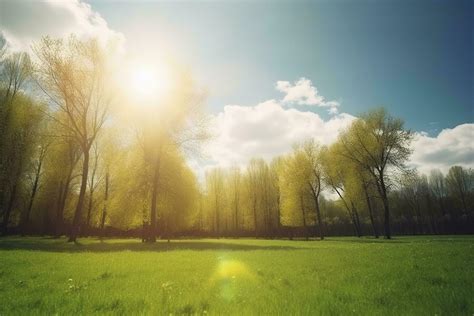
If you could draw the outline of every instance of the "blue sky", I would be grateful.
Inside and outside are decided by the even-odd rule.
[[[445,172],[454,164],[474,168],[473,17],[474,1],[427,1],[423,0],[337,1],[175,1],[171,2],[94,0],[30,1],[0,0],[0,31],[13,50],[27,50],[43,36],[65,37],[73,33],[82,38],[91,37],[118,42],[121,53],[116,62],[124,68],[135,59],[142,61],[146,67],[156,67],[155,62],[165,64],[169,56],[181,66],[188,67],[198,83],[209,91],[207,102],[210,112],[210,128],[215,136],[203,151],[206,159],[189,162],[199,174],[213,166],[245,165],[253,156],[268,159],[287,153],[295,143],[311,138],[323,144],[331,144],[343,130],[361,113],[378,106],[384,106],[394,115],[405,119],[407,127],[415,132],[409,164],[425,174],[435,168]],[[125,85],[124,89],[133,91],[133,87]],[[138,105],[131,101],[131,109]]]
[[[341,111],[355,115],[382,104],[393,114],[404,118],[409,128],[435,134],[443,128],[451,128],[462,123],[472,122],[474,117],[473,76],[473,2],[469,1],[283,1],[157,2],[125,2],[91,1],[92,8],[101,14],[111,28],[125,34],[128,47],[143,51],[150,47],[150,42],[161,43],[166,50],[191,67],[196,76],[210,89],[208,102],[212,111],[218,112],[227,104],[253,105],[268,99],[280,97],[274,86],[278,80],[294,81],[301,77],[309,78],[323,96],[341,102]],[[323,117],[327,115],[325,109],[310,107]]]

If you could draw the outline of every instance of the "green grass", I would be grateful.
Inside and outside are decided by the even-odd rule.
[[[363,315],[372,314],[407,315],[473,315],[474,308],[474,237],[402,237],[389,241],[384,240],[347,238],[330,238],[322,242],[316,241],[260,240],[240,239],[161,241],[156,244],[142,244],[137,240],[117,239],[101,242],[95,239],[81,239],[79,245],[67,244],[64,239],[0,237],[0,315],[51,314],[161,314],[288,315],[349,314]]]

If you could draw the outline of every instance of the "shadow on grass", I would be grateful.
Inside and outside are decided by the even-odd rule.
[[[268,245],[254,245],[242,243],[231,243],[223,241],[206,241],[202,240],[186,241],[175,240],[170,242],[164,241],[158,241],[155,243],[142,243],[133,239],[121,241],[101,241],[89,239],[82,243],[67,243],[65,239],[37,238],[0,238],[0,250],[27,250],[51,252],[68,252],[72,253],[81,252],[107,252],[130,251],[151,251],[160,252],[180,250],[188,250],[199,251],[208,250],[243,251],[266,250],[300,250],[305,248],[299,247]]]
[[[328,241],[337,242],[351,243],[368,244],[395,244],[406,243],[410,243],[410,241],[398,239],[396,238],[389,239],[379,238],[377,239],[373,237],[359,237],[361,238],[352,237],[336,238],[331,237],[327,238]]]
[[[343,237],[339,238],[335,237],[330,237],[326,239],[329,241],[349,243],[370,244],[409,244],[418,243],[443,242],[456,243],[463,242],[472,243],[474,239],[472,236],[460,235],[454,236],[456,235],[407,235],[403,236],[396,236],[391,239],[386,239],[382,237],[377,239],[373,237],[365,236],[359,238],[353,237]]]

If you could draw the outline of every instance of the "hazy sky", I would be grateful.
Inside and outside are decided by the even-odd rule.
[[[143,51],[153,47],[170,52],[192,67],[195,74],[210,90],[209,103],[213,111],[220,111],[225,104],[255,105],[259,102],[280,96],[273,86],[279,80],[294,81],[301,77],[309,78],[323,96],[341,103],[341,111],[356,115],[375,106],[384,105],[394,114],[405,118],[408,127],[434,134],[447,127],[451,128],[461,123],[473,122],[473,1],[261,1],[169,2],[139,2],[91,1],[92,7],[104,17],[110,28],[124,33],[128,47]],[[325,117],[325,109],[309,108]]]

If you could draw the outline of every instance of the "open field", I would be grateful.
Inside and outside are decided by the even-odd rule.
[[[113,239],[102,242],[95,239],[81,239],[79,245],[69,244],[63,239],[9,237],[0,239],[0,314],[139,314],[233,314],[284,315],[295,314],[310,315],[325,314],[470,315],[474,313],[474,237],[458,236],[454,237],[400,237],[390,241],[370,239],[342,238],[329,238],[323,241],[255,240],[248,239],[236,240],[183,240],[144,245],[138,240]]]

